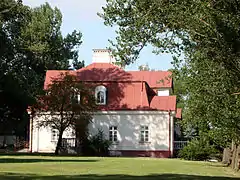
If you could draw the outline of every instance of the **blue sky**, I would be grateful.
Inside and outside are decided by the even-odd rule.
[[[57,7],[61,10],[63,17],[62,31],[64,35],[65,34],[69,33],[76,29],[76,30],[80,30],[83,34],[83,44],[80,46],[79,51],[80,59],[85,61],[85,65],[91,64],[92,60],[92,49],[103,48],[109,47],[108,39],[112,39],[116,36],[115,31],[113,28],[105,26],[102,19],[97,16],[97,12],[101,12],[102,6],[106,4],[105,0],[86,0],[88,1],[80,0],[23,0],[23,3],[32,7],[38,6],[43,3],[47,2],[53,7]],[[152,47],[146,47],[141,53],[140,57],[135,63],[128,66],[125,70],[136,70],[139,65],[147,63],[151,69],[160,70],[166,70],[172,67],[171,63],[170,63],[172,59],[170,55],[164,54],[160,55],[156,55],[152,53]]]

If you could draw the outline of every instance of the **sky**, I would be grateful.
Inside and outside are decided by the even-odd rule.
[[[105,26],[102,19],[97,16],[97,12],[102,12],[102,7],[106,5],[106,0],[23,0],[23,3],[31,7],[35,7],[47,2],[53,7],[56,7],[60,9],[63,16],[63,21],[61,30],[64,35],[70,33],[74,30],[82,31],[83,37],[83,43],[79,49],[79,56],[80,60],[84,60],[86,66],[92,62],[92,49],[103,49],[110,46],[108,39],[113,39],[116,37],[115,28]],[[139,65],[148,64],[151,69],[160,70],[166,70],[172,67],[171,62],[172,58],[171,55],[166,54],[156,55],[152,53],[152,47],[146,47],[141,53],[139,59],[134,63],[130,65],[125,68],[127,70],[137,70]]]

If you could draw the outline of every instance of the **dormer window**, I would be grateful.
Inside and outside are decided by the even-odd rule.
[[[104,104],[104,96],[105,96],[103,91],[99,91],[98,93],[97,91],[97,103],[100,104]]]
[[[170,90],[168,89],[160,89],[157,91],[157,95],[160,96],[169,96],[170,94]]]
[[[105,105],[106,103],[106,95],[107,91],[106,87],[102,86],[97,86],[95,90],[95,92],[96,104],[101,105]]]

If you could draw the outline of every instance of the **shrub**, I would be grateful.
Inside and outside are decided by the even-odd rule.
[[[201,161],[210,159],[212,156],[218,152],[213,145],[210,145],[209,142],[199,139],[195,139],[191,141],[190,141],[187,146],[184,147],[179,153],[179,157],[184,159],[186,160]]]
[[[83,141],[82,147],[82,151],[83,155],[88,156],[108,156],[109,154],[109,147],[111,146],[111,142],[105,138],[105,135],[103,131],[102,130],[98,130],[98,133],[95,135]]]

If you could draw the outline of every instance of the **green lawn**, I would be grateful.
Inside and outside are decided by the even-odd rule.
[[[69,157],[27,156],[0,156],[0,180],[17,180],[21,179],[32,180],[66,180],[70,179],[91,180],[91,179],[98,180],[112,179],[115,180],[159,180],[157,179],[166,180],[209,180],[240,179],[240,173],[233,172],[230,168],[224,167],[217,163],[195,162],[191,162],[174,159],[161,159],[127,158],[99,158]]]

